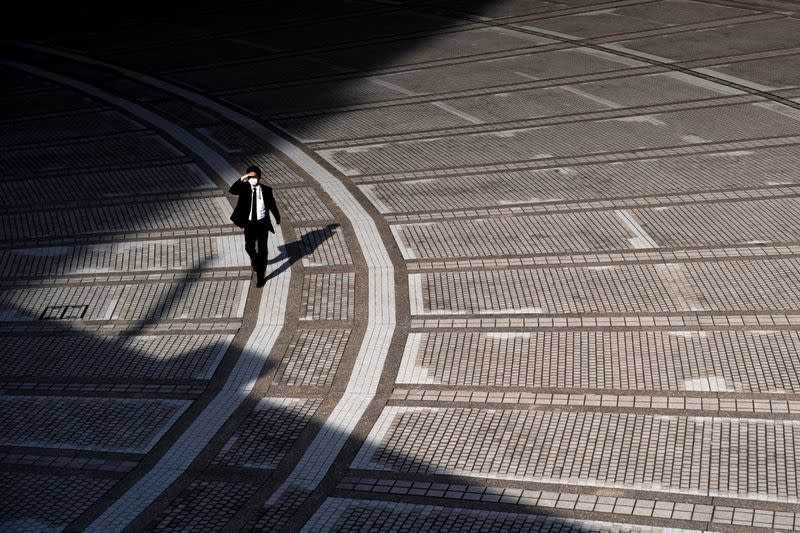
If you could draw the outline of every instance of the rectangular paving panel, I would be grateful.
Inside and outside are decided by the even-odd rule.
[[[190,404],[187,400],[59,397],[47,396],[43,397],[0,397],[0,445],[133,453],[144,453],[150,450]]]
[[[295,446],[301,433],[312,420],[314,414],[321,404],[320,399],[281,398],[263,398],[227,442],[214,460],[214,464],[266,470],[275,469]]]
[[[58,88],[53,90],[35,92],[31,93],[11,94],[4,93],[0,98],[0,123],[8,124],[17,119],[25,118],[35,115],[41,115],[49,113],[60,113],[82,111],[93,109],[98,111],[105,106],[104,102],[97,101],[81,93]]]
[[[784,198],[758,201],[693,204],[647,209],[632,210],[647,232],[659,245],[664,247],[707,246],[731,244],[796,242],[800,233],[800,222],[797,215],[800,208],[800,198]]]
[[[571,213],[526,217],[489,218],[468,220],[452,220],[390,226],[406,259],[425,259],[451,257],[479,257],[513,255],[570,253],[583,251],[628,249],[632,247],[630,240],[634,237],[613,211],[596,211],[592,212]]]
[[[140,165],[144,162],[153,161],[169,162],[183,157],[183,153],[159,136],[151,134],[132,134],[108,139],[98,139],[71,144],[21,149],[5,152],[0,160],[0,174],[5,178],[29,178],[40,173],[68,172],[74,170],[93,169],[97,167],[127,165]]]
[[[333,140],[430,130],[463,126],[469,126],[475,122],[429,103],[419,103],[383,108],[352,111],[340,111],[320,116],[304,117],[274,120],[276,124],[304,142],[327,140]]]
[[[331,274],[308,274],[303,279],[303,284],[301,302],[301,320],[350,320],[354,314],[355,286],[355,273],[333,273]]]
[[[671,194],[720,189],[749,188],[800,183],[800,177],[794,169],[800,167],[800,150],[795,146],[713,154],[674,156],[667,158],[533,170],[513,171],[399,182],[388,182],[359,186],[382,213],[453,209],[523,203],[534,203]]]
[[[798,43],[796,37],[800,32],[800,20],[788,18],[736,24],[713,29],[693,31],[669,35],[621,41],[618,44],[634,50],[680,61],[714,57],[723,57],[796,47]]]
[[[55,246],[9,249],[0,254],[0,273],[7,278],[28,278],[42,276],[62,276],[91,274],[145,272],[161,272],[167,270],[190,270],[202,265],[204,269],[219,268],[250,267],[249,258],[245,252],[243,238],[237,235],[225,236],[155,240],[73,246]]]
[[[285,211],[287,218],[291,220],[300,221],[333,220],[334,216],[315,190],[309,187],[295,187],[281,190],[276,193],[282,204],[286,206]]]
[[[245,280],[233,280],[215,281],[196,280],[187,282],[163,283],[144,283],[124,285],[78,286],[59,286],[55,287],[0,290],[0,318],[9,321],[35,321],[43,319],[56,320],[67,318],[90,320],[148,320],[171,319],[233,318],[242,316],[246,289],[249,282]],[[63,315],[62,309],[71,306],[86,308],[79,316]]]
[[[455,136],[326,150],[318,152],[347,175],[400,172],[532,160],[551,157],[562,157],[675,146],[683,146],[706,142],[717,142],[776,136],[796,135],[798,131],[797,121],[766,109],[748,104],[629,117],[496,132]]]
[[[794,503],[798,502],[798,455],[800,451],[800,422],[788,421],[573,411],[540,411],[455,408],[389,407],[384,410],[365,444],[352,463],[353,468],[432,475],[436,474],[640,490],[655,490],[668,493],[716,496]]]
[[[176,497],[158,516],[151,525],[143,530],[150,533],[154,532],[177,531],[220,531],[244,506],[247,501],[258,489],[259,485],[250,483],[210,480],[195,480]]]
[[[732,18],[755,13],[754,11],[678,0],[667,0],[651,4],[627,6],[549,18],[533,20],[529,23],[523,21],[517,24],[523,26],[533,26],[585,38],[648,30]]]
[[[302,257],[304,265],[312,267],[319,266],[339,266],[352,264],[352,259],[341,228],[338,224],[332,224],[324,227],[314,227],[296,228],[294,232],[298,235],[299,251]]]
[[[4,240],[26,240],[32,238],[63,237],[115,232],[128,232],[158,229],[194,228],[208,226],[229,225],[232,209],[227,199],[221,196],[209,198],[194,198],[147,201],[96,207],[87,207],[64,209],[50,209],[39,211],[0,215],[0,237]]]
[[[437,314],[452,315],[501,313],[506,314],[633,313],[691,312],[701,310],[739,313],[746,311],[782,312],[795,309],[800,298],[800,261],[793,259],[776,260],[730,261],[711,263],[633,264],[609,266],[446,272],[437,272],[409,275],[411,314]]]
[[[349,329],[323,330],[315,330],[296,332],[281,360],[279,368],[274,379],[277,384],[292,386],[323,386],[328,387],[332,385],[351,334]]]
[[[380,75],[380,79],[414,92],[436,94],[446,92],[468,90],[512,84],[527,83],[533,81],[622,70],[642,63],[605,53],[582,48],[536,53],[535,54],[522,52],[518,55],[499,59],[490,59],[465,63],[432,67],[404,72],[385,74]]]
[[[386,84],[376,83],[367,78],[355,78],[353,79],[324,82],[309,80],[303,85],[248,90],[224,96],[224,100],[245,108],[256,114],[262,115],[268,118],[274,115],[284,113],[296,113],[314,109],[326,109],[334,107],[386,101],[406,97],[406,93]],[[321,73],[340,73],[339,68],[329,72],[330,68],[320,65],[323,69]],[[308,119],[310,123],[319,122],[319,118],[313,116]],[[319,69],[316,65],[310,68],[316,73]]]
[[[795,331],[519,331],[515,332],[440,332],[410,333],[396,383],[436,385],[597,389],[644,391],[715,391],[749,393],[800,393],[800,334]]]
[[[250,87],[307,79],[310,71],[317,76],[340,74],[341,70],[332,66],[328,66],[315,60],[301,57],[287,57],[270,60],[256,61],[239,64],[217,65],[212,67],[198,68],[182,72],[176,71],[164,76],[168,80],[179,82],[210,93],[229,91],[243,91]],[[249,108],[245,102],[236,100],[234,104],[242,104],[257,113],[257,109]],[[267,53],[262,51],[261,56],[266,57]]]
[[[210,379],[219,362],[233,339],[232,335],[177,335],[121,336],[63,335],[53,336],[0,336],[0,352],[5,354],[0,361],[0,374],[8,378],[75,378],[184,380],[191,379]]]
[[[749,81],[777,89],[800,86],[800,54],[790,54],[764,58],[748,61],[725,64],[709,67],[708,70],[734,76]]]
[[[473,531],[571,533],[700,533],[694,530],[615,523],[524,513],[501,512],[458,507],[411,504],[394,501],[364,500],[344,498],[327,498],[302,530],[305,533],[320,531]]]
[[[1,472],[0,477],[0,499],[3,503],[3,511],[0,517],[0,529],[6,532],[43,532],[60,531],[98,500],[110,487],[117,483],[116,479],[93,478],[61,475],[52,475],[22,472]]]
[[[447,33],[426,37],[424,46],[410,46],[408,41],[399,41],[383,44],[373,44],[369,46],[319,54],[320,58],[328,62],[353,68],[362,69],[378,66],[382,68],[404,65],[410,65],[471,55],[478,51],[483,54],[510,50],[523,49],[553,42],[551,39],[495,28],[480,29]]]
[[[143,125],[118,112],[111,110],[103,110],[73,115],[57,117],[21,119],[16,120],[0,130],[0,146],[8,147],[16,145],[53,143],[63,140],[69,140],[79,137],[92,137],[146,129]]]

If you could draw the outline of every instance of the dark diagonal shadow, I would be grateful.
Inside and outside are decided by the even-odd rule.
[[[437,87],[438,80],[413,79],[392,81],[369,78],[386,68],[395,69],[386,76],[440,61],[468,64],[470,54],[509,53],[532,46],[530,41],[502,44],[497,51],[480,48],[493,37],[482,30],[460,40],[432,45],[441,35],[458,32],[477,21],[450,16],[456,13],[482,14],[484,9],[501,3],[490,0],[386,2],[355,1],[301,2],[232,1],[228,2],[112,2],[94,0],[79,2],[26,2],[17,17],[4,17],[4,36],[80,53],[160,78],[240,109],[263,123],[291,122],[292,129],[311,138],[351,110],[338,108],[378,105],[414,95],[430,95],[457,90]],[[334,464],[309,505],[288,502],[283,518],[280,504],[265,510],[264,502],[290,472],[325,422],[301,410],[288,411],[271,406],[257,410],[258,398],[250,398],[206,446],[197,463],[130,526],[129,530],[297,530],[336,485],[365,440],[356,433],[349,434],[341,464]],[[0,336],[10,356],[0,360],[5,382],[26,379],[196,381],[206,380],[190,369],[195,358],[208,358],[207,351],[228,350],[225,342],[179,353],[166,362],[153,361],[152,355],[132,342],[165,317],[209,263],[197,262],[119,335],[92,335],[66,324],[45,336]],[[167,98],[145,85],[104,70],[17,50],[15,60],[42,61],[42,65],[140,103],[163,116],[201,132],[220,125],[222,141],[213,147],[230,158],[270,151],[261,140],[249,138],[184,100]],[[474,477],[462,478],[437,474],[437,464],[380,445],[374,455],[383,457],[385,471],[358,471],[353,475],[491,486],[513,486],[513,482],[480,478],[487,473],[474,469]],[[140,470],[123,477],[108,496],[66,518],[57,515],[52,520],[69,531],[81,531],[133,485],[176,439],[173,434],[144,456]],[[266,279],[279,277],[301,259],[312,256],[340,230],[332,223],[279,247],[279,254],[268,263],[277,266]],[[481,526],[464,508],[472,507],[468,501],[408,497],[404,503],[441,505],[428,523],[419,522],[419,530],[453,530]],[[573,533],[592,530],[554,516],[518,528]],[[43,148],[38,158],[21,149],[17,157],[25,172],[51,169],[53,152]],[[405,124],[389,112],[361,122],[363,128],[352,135],[377,135],[374,129]],[[485,505],[482,509],[520,515],[558,515],[558,509]],[[8,496],[21,501],[11,518],[25,519],[48,504],[27,500],[23,490]],[[383,524],[344,520],[335,526],[344,531],[373,531]],[[40,238],[73,238],[78,230],[64,226],[57,231],[42,228]],[[383,498],[376,493],[344,493],[358,503]],[[290,352],[285,346],[265,363],[262,375]],[[157,225],[144,209],[130,224],[137,226]],[[37,320],[23,309],[9,309],[8,315]],[[232,468],[234,478],[214,478],[223,466]],[[130,158],[104,162],[110,167],[132,165]],[[0,99],[0,110],[15,107],[13,99]],[[485,72],[481,87],[499,83]],[[64,167],[83,156],[76,147]],[[565,6],[542,0],[541,10]],[[252,141],[252,148],[236,146],[237,139]],[[402,515],[403,510],[388,509],[383,515]],[[471,76],[466,68],[456,73],[448,76]],[[179,435],[193,419],[175,428]],[[473,88],[475,80],[466,79],[465,90]],[[69,197],[94,204],[102,200]],[[240,351],[238,357],[264,357]],[[329,391],[317,387],[313,394],[324,395]],[[51,106],[47,112],[71,113]],[[58,360],[50,356],[51,350],[62,354]],[[263,169],[267,183],[272,169]],[[184,366],[175,376],[176,361]],[[218,469],[205,476],[207,466]],[[55,264],[55,256],[42,260]],[[9,240],[24,239],[16,233]]]
[[[265,280],[273,279],[292,267],[298,260],[311,255],[316,251],[318,247],[334,236],[340,226],[334,223],[330,224],[323,228],[317,229],[307,232],[298,240],[279,246],[279,255],[272,259],[268,260],[268,264],[274,264],[283,261],[281,265],[270,273]]]

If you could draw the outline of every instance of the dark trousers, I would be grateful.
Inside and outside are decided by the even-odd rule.
[[[251,260],[251,264],[257,272],[263,273],[266,268],[267,262],[267,246],[269,233],[267,220],[266,218],[259,221],[248,222],[244,229],[245,245],[245,249]]]

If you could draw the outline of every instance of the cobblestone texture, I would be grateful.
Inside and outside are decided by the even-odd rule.
[[[443,384],[447,385],[639,390],[709,390],[766,393],[800,392],[800,371],[797,367],[800,336],[794,331],[768,331],[752,332],[730,331],[668,331],[664,332],[644,331],[609,332],[598,331],[534,332],[451,332],[410,334],[405,357],[397,379],[398,383]]]
[[[335,330],[314,330],[296,333],[281,360],[279,368],[276,374],[275,381],[283,385],[296,386],[331,386],[338,370],[341,359],[350,337],[350,330],[344,329]]]
[[[13,472],[0,472],[0,496],[3,502],[3,512],[0,518],[0,528],[7,532],[27,532],[34,531],[41,532],[60,531],[109,489],[117,481],[111,479],[75,477]]]
[[[15,377],[58,378],[74,377],[78,378],[151,379],[209,379],[233,337],[218,335],[185,335],[117,336],[99,337],[79,335],[60,335],[56,336],[0,336],[0,349],[5,355],[0,362],[0,373],[7,378]]]
[[[302,298],[304,313],[300,320],[348,320],[353,317],[355,292],[355,273],[345,274],[314,274],[306,275],[303,280],[303,293]]]
[[[470,532],[489,531],[560,533],[688,533],[693,530],[652,527],[542,516],[531,514],[521,514],[391,502],[353,500],[337,498],[329,498],[302,531],[307,532],[321,530],[341,532],[358,531],[466,531]]]
[[[0,397],[0,411],[1,423],[0,444],[7,446],[20,446],[139,453],[147,452],[188,406],[188,402],[180,400],[157,400],[101,398],[39,397],[7,397]]]
[[[236,512],[257,489],[255,484],[200,480],[194,482],[182,493],[176,499],[156,520],[156,524],[149,527],[145,530],[151,532],[172,531],[220,531]]]
[[[352,467],[399,472],[458,475],[661,491],[672,493],[738,497],[798,503],[798,491],[796,457],[800,440],[800,426],[795,422],[760,420],[574,412],[544,412],[509,410],[390,407],[385,409],[370,438],[354,461]]]
[[[213,462],[216,464],[268,470],[277,468],[285,456],[296,444],[298,438],[309,422],[322,402],[314,399],[267,398],[262,400],[225,445]]]

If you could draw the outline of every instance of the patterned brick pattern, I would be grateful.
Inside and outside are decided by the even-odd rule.
[[[257,485],[231,482],[198,480],[191,483],[156,520],[155,524],[145,529],[149,532],[208,531],[220,531],[237,511],[257,489]]]
[[[350,337],[350,330],[346,329],[328,330],[316,330],[304,331],[295,334],[281,361],[275,379],[277,383],[290,386],[331,386],[339,368],[339,364]]]
[[[725,153],[693,155],[617,163],[595,164],[536,170],[528,170],[423,180],[392,182],[361,186],[362,190],[378,199],[385,212],[403,212],[442,209],[460,209],[492,205],[551,202],[609,197],[623,197],[687,192],[692,191],[767,186],[771,183],[797,183],[798,179],[791,169],[800,163],[800,155],[795,147],[757,149],[747,153]]]
[[[800,443],[800,423],[779,421],[604,413],[444,408],[440,409],[394,407],[385,409],[370,438],[353,463],[353,467],[417,473],[459,475],[663,491],[686,494],[722,495],[798,503],[798,469],[795,465]]]
[[[226,225],[231,211],[230,206],[219,201],[223,198],[209,198],[166,201],[145,202],[104,207],[46,211],[5,215],[0,218],[0,230],[3,240],[19,240],[37,237],[68,236],[110,232],[138,231],[153,228],[191,228],[201,226]]]
[[[247,282],[233,280],[228,281],[197,281],[193,283],[159,283],[78,287],[66,286],[36,289],[0,290],[0,304],[4,309],[0,316],[5,320],[37,320],[41,317],[54,318],[47,310],[54,307],[69,306],[88,306],[82,318],[86,320],[139,320],[163,318],[228,318],[242,315],[243,290]]]
[[[286,216],[290,219],[298,222],[303,221],[332,220],[335,217],[319,196],[311,187],[295,187],[291,188],[282,189],[276,192],[276,200],[290,208],[286,209]]]
[[[3,502],[3,511],[0,520],[0,527],[3,531],[25,533],[33,531],[60,531],[105,493],[117,480],[110,479],[60,476],[26,473],[0,472],[0,498]]]
[[[795,259],[761,261],[702,263],[689,263],[682,265],[629,265],[555,269],[445,272],[411,276],[411,283],[421,285],[422,302],[412,305],[412,313],[474,314],[473,313],[647,313],[706,310],[733,311],[782,311],[794,309],[800,298],[800,281],[797,274],[800,270]],[[678,271],[683,278],[677,281],[670,275]],[[683,293],[673,289],[676,285],[692,293]],[[758,289],[754,290],[753,279],[758,280]]]
[[[56,246],[16,249],[12,252],[5,253],[0,261],[0,270],[6,278],[30,278],[41,276],[85,275],[107,273],[124,274],[139,271],[162,272],[168,270],[181,270],[196,269],[200,264],[212,268],[243,266],[249,267],[249,260],[244,251],[241,237],[232,235],[196,238],[171,239],[71,246]]]
[[[411,333],[408,348],[398,379],[398,383],[421,383],[472,386],[511,386],[577,389],[664,390],[703,390],[713,385],[715,390],[743,392],[800,392],[800,334],[795,331],[764,331],[756,332],[734,331],[631,331],[617,332],[597,331],[465,332]]]
[[[301,320],[348,320],[352,318],[354,313],[355,281],[355,273],[339,274],[316,274],[306,275],[303,279],[302,300],[304,312]]]
[[[210,379],[233,336],[211,335],[96,336],[88,335],[59,335],[55,336],[0,336],[0,352],[6,354],[0,361],[0,374],[6,377],[67,378],[144,379]]]
[[[194,164],[170,165],[60,175],[53,177],[40,177],[36,179],[37,193],[32,196],[31,191],[33,185],[29,177],[24,176],[17,180],[5,180],[0,183],[0,205],[15,207],[31,204],[40,207],[49,205],[58,206],[70,201],[85,201],[108,202],[133,195],[204,190],[210,190],[215,186],[208,176]]]
[[[144,161],[157,161],[170,162],[182,157],[182,153],[158,136],[151,134],[138,134],[81,142],[77,144],[25,149],[17,149],[3,154],[0,169],[4,176],[23,178],[35,175],[93,169],[98,167],[140,164]]]
[[[329,497],[302,531],[309,532],[320,530],[340,532],[395,531],[461,531],[468,532],[491,531],[559,533],[690,533],[690,530],[621,524],[516,513],[485,511],[458,508],[390,502],[353,500]]]
[[[78,137],[92,137],[145,129],[142,125],[115,111],[104,110],[85,114],[47,118],[20,119],[11,124],[9,129],[4,128],[0,134],[0,145],[5,146],[32,144],[46,144]]]
[[[43,397],[10,397],[0,397],[0,444],[7,446],[21,446],[136,453],[147,452],[188,406],[189,402],[181,400],[164,400],[97,398]]]
[[[214,460],[215,464],[267,470],[277,468],[286,455],[295,445],[301,433],[310,422],[314,414],[321,404],[321,400],[307,399],[287,399],[267,398],[261,400],[245,422],[239,427]]]
[[[324,227],[296,228],[301,245],[299,250],[303,257],[304,266],[336,266],[352,264],[352,259],[341,229],[338,225],[329,225]]]
[[[338,489],[378,494],[407,495],[411,496],[462,500],[464,504],[474,501],[531,506],[541,509],[583,511],[665,519],[686,520],[753,527],[785,529],[800,523],[800,513],[718,505],[712,505],[610,496],[597,496],[592,494],[560,492],[492,486],[385,479],[346,477],[337,485]]]

